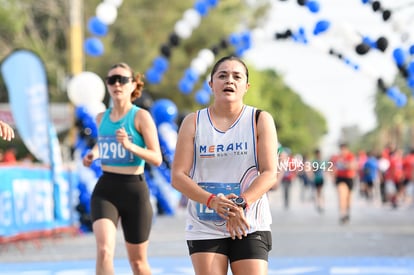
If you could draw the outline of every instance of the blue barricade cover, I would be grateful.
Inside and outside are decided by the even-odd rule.
[[[72,195],[78,179],[76,174],[72,171],[63,170],[61,173],[61,179],[59,182],[59,194],[54,193],[54,185],[52,172],[49,168],[34,166],[24,167],[10,166],[0,166],[0,237],[6,237],[28,232],[35,231],[49,230],[55,228],[71,226],[75,224]],[[60,213],[56,216],[56,209]],[[59,203],[55,209],[55,203]]]

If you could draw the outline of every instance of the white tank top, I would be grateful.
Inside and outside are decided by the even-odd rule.
[[[194,150],[194,162],[189,176],[203,188],[214,194],[227,194],[231,193],[242,194],[258,175],[257,161],[255,108],[248,106],[244,106],[240,116],[228,130],[224,132],[214,128],[208,108],[200,110],[196,113],[196,124]],[[203,205],[190,199],[187,206],[186,239],[190,240],[213,239],[230,237],[224,221],[212,210]],[[261,198],[249,206],[245,213],[250,226],[250,233],[257,231],[270,231],[270,225],[272,221],[267,194],[264,194]]]

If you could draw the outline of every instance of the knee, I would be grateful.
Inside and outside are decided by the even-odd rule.
[[[98,259],[102,260],[100,261],[105,261],[112,260],[114,256],[114,254],[113,250],[108,248],[109,247],[98,247],[97,249],[97,253]]]
[[[134,275],[147,275],[151,274],[150,271],[149,263],[147,261],[143,260],[133,260],[135,261],[130,261],[130,265]]]

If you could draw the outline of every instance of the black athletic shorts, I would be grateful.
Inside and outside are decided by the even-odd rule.
[[[336,180],[336,185],[338,185],[340,183],[344,183],[348,186],[349,190],[352,190],[353,189],[353,185],[354,183],[352,178],[341,177],[337,177]]]
[[[110,219],[116,227],[120,218],[125,240],[130,243],[135,244],[141,243],[149,239],[150,230],[152,225],[153,215],[153,211],[150,201],[149,190],[144,175],[127,175],[104,172],[96,184],[91,197],[91,216],[92,222],[102,218]]]
[[[195,253],[206,252],[218,253],[226,255],[231,263],[238,260],[251,259],[260,259],[268,261],[268,255],[272,248],[272,237],[270,231],[257,231],[246,236],[241,239],[235,238],[237,239],[228,238],[218,239],[196,240],[188,240],[187,244],[190,256]]]

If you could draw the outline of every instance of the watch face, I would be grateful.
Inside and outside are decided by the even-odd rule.
[[[238,204],[243,204],[244,203],[244,199],[241,197],[239,197],[235,199],[235,203]]]

